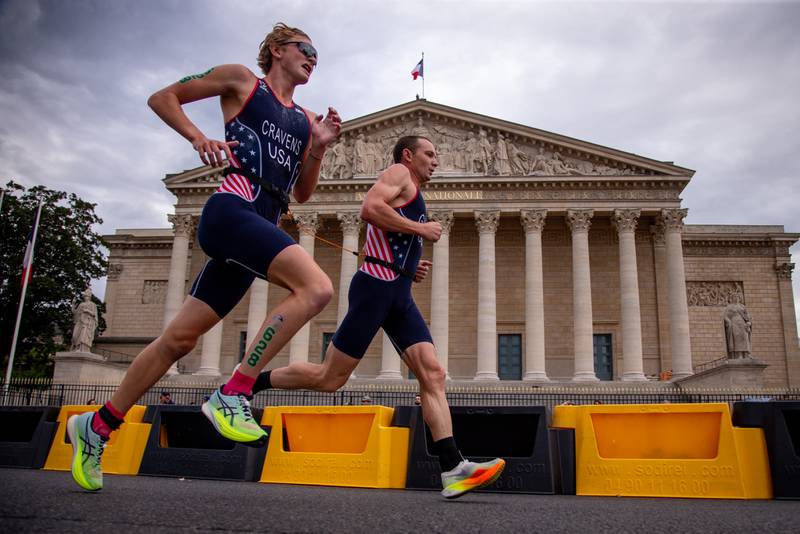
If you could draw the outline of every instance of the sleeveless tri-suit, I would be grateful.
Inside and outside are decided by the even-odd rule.
[[[256,276],[266,278],[270,264],[281,251],[296,242],[277,225],[281,215],[280,193],[285,200],[298,178],[305,154],[311,139],[311,123],[307,114],[299,105],[283,106],[264,79],[258,79],[240,112],[225,125],[225,141],[239,141],[238,145],[232,148],[233,158],[223,182],[207,201],[198,226],[198,241],[204,252],[210,257],[192,285],[190,294],[208,304],[221,317],[227,315],[245,294]],[[236,173],[234,167],[241,170],[242,175]]]

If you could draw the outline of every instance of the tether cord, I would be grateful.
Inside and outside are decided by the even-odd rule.
[[[296,223],[293,212],[289,208],[289,198],[288,194],[267,180],[252,172],[245,168],[241,168],[229,166],[223,170],[223,176],[227,176],[231,174],[236,174],[246,177],[249,181],[255,185],[259,185],[263,191],[273,197],[279,206],[281,213],[285,213]],[[371,256],[348,249],[338,244],[325,239],[314,233],[313,236],[317,240],[361,258],[366,262],[382,266],[392,271],[413,281],[415,279],[415,275],[402,267],[382,259]]]
[[[333,242],[321,237],[315,233],[312,233],[314,238],[328,245],[354,255],[358,258],[362,258],[365,262],[379,265],[389,269],[396,273],[413,281],[416,276],[404,268],[381,259],[351,250],[337,243]],[[296,224],[297,222],[292,211],[287,209],[286,213]]]

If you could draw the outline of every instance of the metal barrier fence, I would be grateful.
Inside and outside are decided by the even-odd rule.
[[[448,387],[447,398],[452,406],[510,406],[543,405],[550,409],[554,406],[564,404],[636,404],[734,402],[744,400],[800,400],[800,388],[738,390],[718,389],[683,389],[677,386],[658,388],[614,386],[610,387],[561,386],[527,387]],[[368,385],[356,387],[347,387],[334,393],[328,393],[300,390],[268,390],[255,396],[251,404],[255,408],[270,406],[312,405],[341,406],[371,404],[393,406],[414,404],[418,389],[413,385]],[[13,406],[45,406],[82,405],[93,401],[98,404],[106,402],[117,388],[118,384],[53,384],[48,381],[11,382],[0,390],[0,405]],[[212,384],[181,386],[173,384],[156,384],[137,403],[145,405],[158,404],[161,391],[169,391],[175,404],[200,405],[217,387]]]

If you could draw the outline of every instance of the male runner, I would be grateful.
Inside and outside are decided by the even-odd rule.
[[[171,365],[193,349],[199,337],[225,317],[245,294],[256,275],[288,289],[291,294],[269,313],[254,343],[261,343],[260,350],[241,364],[229,380],[204,403],[201,409],[222,435],[234,441],[261,444],[267,435],[253,418],[246,397],[260,371],[305,322],[321,311],[331,298],[333,289],[328,277],[301,247],[277,225],[281,216],[287,209],[289,191],[299,203],[308,200],[316,187],[326,147],[338,136],[342,120],[332,107],[324,119],[293,103],[294,88],[308,82],[317,62],[317,52],[306,33],[279,22],[262,42],[257,62],[265,77],[259,78],[243,65],[222,65],[185,78],[153,94],[147,103],[164,121],[190,142],[204,163],[219,167],[227,163],[222,184],[204,206],[198,229],[198,242],[210,259],[198,275],[182,307],[163,333],[137,356],[111,400],[97,412],[73,416],[67,423],[73,450],[72,474],[77,483],[89,491],[102,489],[101,453],[110,433],[121,425],[125,414],[145,392],[165,374]],[[208,138],[191,122],[181,107],[186,103],[219,96],[225,124],[225,142]]]
[[[503,471],[506,461],[497,459],[484,463],[469,462],[462,457],[453,438],[452,421],[445,393],[445,373],[438,361],[430,332],[411,295],[411,283],[421,281],[427,274],[432,262],[421,260],[423,238],[435,242],[441,237],[441,224],[427,221],[425,202],[418,188],[430,180],[438,162],[434,146],[426,137],[409,136],[399,139],[393,150],[394,164],[382,173],[367,194],[360,215],[368,223],[365,247],[365,260],[350,284],[348,313],[330,342],[323,364],[300,362],[260,374],[253,389],[254,393],[269,388],[335,391],[345,383],[363,356],[378,330],[382,327],[403,359],[419,381],[423,417],[431,432],[439,456],[444,498],[455,498],[493,483]]]

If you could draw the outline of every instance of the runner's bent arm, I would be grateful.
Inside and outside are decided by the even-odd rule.
[[[243,65],[220,65],[201,74],[189,76],[154,93],[148,100],[148,104],[161,119],[190,142],[204,163],[219,166],[223,163],[222,152],[226,154],[227,158],[231,158],[230,147],[238,143],[228,143],[207,138],[188,117],[182,109],[181,105],[207,98],[219,96],[226,121],[240,110],[250,93],[257,77]]]
[[[360,215],[362,219],[375,226],[384,230],[417,235],[432,241],[438,241],[441,234],[441,226],[437,222],[420,223],[401,216],[392,208],[391,203],[400,196],[407,188],[414,187],[410,177],[409,171],[404,165],[394,164],[379,175],[378,179],[368,192],[363,203]]]
[[[329,107],[326,117],[308,112],[311,128],[311,141],[305,155],[299,177],[292,191],[295,200],[302,204],[310,198],[318,183],[322,160],[328,145],[339,136],[341,125],[341,119],[334,108]]]

